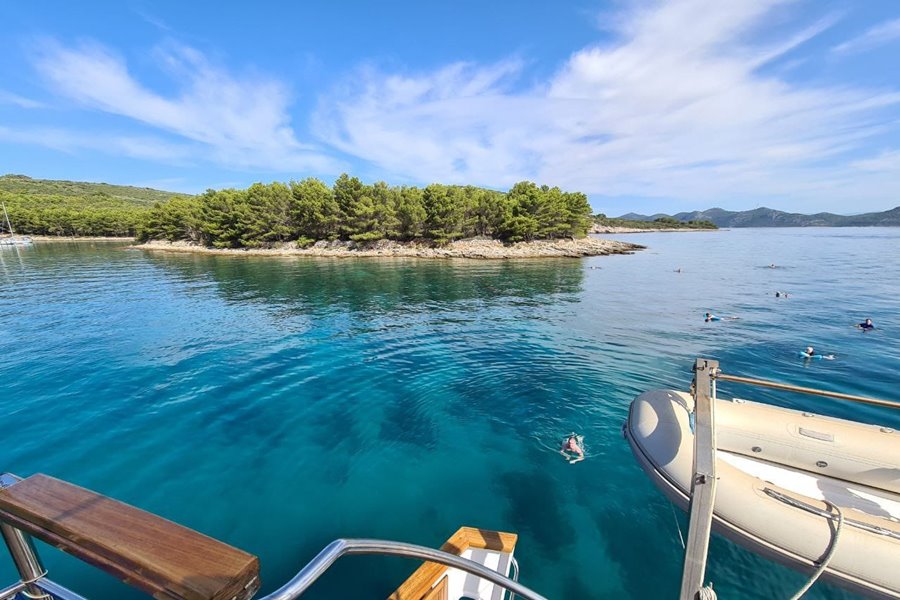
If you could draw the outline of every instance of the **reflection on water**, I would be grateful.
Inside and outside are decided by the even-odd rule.
[[[697,234],[646,234],[639,239],[651,249],[629,256],[506,262],[266,258],[149,253],[101,243],[40,243],[16,253],[0,252],[0,374],[6,442],[4,468],[22,474],[43,471],[131,502],[261,555],[265,590],[272,590],[336,536],[384,537],[437,546],[461,524],[520,532],[521,580],[551,598],[591,597],[658,598],[677,594],[681,553],[671,509],[634,462],[619,432],[632,396],[651,387],[686,387],[695,355],[718,357],[725,371],[896,399],[900,346],[893,343],[900,331],[898,230],[756,230]],[[709,571],[721,596],[740,599],[783,597],[805,579],[714,538]],[[359,558],[345,560],[310,591],[310,598],[384,598],[415,565],[402,560]],[[723,385],[724,392],[897,427],[900,418],[878,409]],[[139,598],[110,580],[55,553],[46,554],[51,574],[93,598]],[[584,434],[590,457],[571,466],[557,453],[559,439],[572,430]],[[837,360],[804,365],[795,352],[808,344],[837,354]],[[842,600],[847,594],[818,584],[808,598]],[[736,322],[703,323],[705,311],[741,316]],[[850,326],[870,315],[879,330],[863,335]],[[789,299],[774,299],[775,289],[792,292]],[[0,560],[0,575],[12,574]]]
[[[575,301],[583,279],[583,266],[577,261],[566,260],[502,261],[389,259],[328,259],[256,258],[156,253],[152,256],[154,264],[174,271],[180,277],[190,279],[211,278],[218,283],[222,297],[228,301],[241,303],[260,301],[267,305],[284,305],[296,310],[357,311],[371,313],[438,308],[465,301],[498,302],[533,300],[537,302]]]

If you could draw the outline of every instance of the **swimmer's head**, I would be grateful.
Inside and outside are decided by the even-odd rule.
[[[806,353],[809,354],[813,354],[814,350],[815,349],[811,346],[808,346],[806,349]]]

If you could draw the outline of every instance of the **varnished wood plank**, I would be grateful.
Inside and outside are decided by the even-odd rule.
[[[161,600],[226,600],[248,598],[259,588],[258,558],[240,550],[150,513],[45,475],[36,474],[0,491],[0,518],[44,541],[105,571]]]
[[[462,555],[469,547],[511,553],[517,541],[517,534],[467,527],[460,527],[441,547],[442,551],[458,555]],[[390,595],[388,600],[422,600],[439,578],[447,571],[448,567],[436,563],[426,562],[419,567],[394,593]]]
[[[490,530],[467,527],[464,527],[459,530],[467,537],[469,547],[509,553],[513,551],[517,541],[517,535],[513,533],[499,532]]]
[[[448,600],[448,579],[445,575],[437,585],[436,585],[428,592],[423,596],[422,600]]]

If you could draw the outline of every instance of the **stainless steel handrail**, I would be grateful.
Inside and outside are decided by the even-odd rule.
[[[510,556],[511,575],[512,575],[511,579],[516,582],[518,582],[519,574],[519,566],[515,556]],[[515,592],[509,591],[509,596],[508,600],[515,600],[516,596]]]
[[[900,409],[900,402],[871,398],[843,393],[804,387],[758,379],[731,375],[717,371],[710,374],[711,378],[735,383],[739,383],[753,385],[786,391],[802,393],[875,405],[898,409]]]
[[[329,544],[287,583],[279,589],[258,600],[293,600],[300,596],[343,555],[372,555],[397,556],[422,560],[441,564],[461,570],[489,581],[505,589],[526,600],[547,600],[546,598],[510,579],[478,563],[453,554],[417,545],[399,542],[373,539],[337,539]]]
[[[22,582],[18,582],[0,590],[0,600],[11,600],[15,598],[19,592],[25,590],[25,586]]]

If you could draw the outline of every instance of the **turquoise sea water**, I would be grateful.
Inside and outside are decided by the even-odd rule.
[[[461,524],[518,532],[522,582],[551,598],[672,598],[678,593],[681,551],[672,510],[635,463],[620,431],[630,401],[639,391],[659,387],[687,388],[693,359],[700,354],[721,360],[724,371],[897,400],[900,380],[900,229],[759,229],[629,236],[649,249],[630,256],[509,262],[260,258],[151,254],[108,243],[38,243],[34,248],[0,250],[0,410],[3,416],[2,469],[21,474],[48,473],[145,508],[261,556],[264,591],[272,591],[335,537],[382,537],[438,546]],[[723,599],[788,598],[806,579],[717,538],[711,545],[709,575]],[[416,567],[404,559],[347,557],[312,589],[309,598],[384,598]],[[48,548],[42,550],[53,578],[92,598],[141,598],[108,577]],[[722,385],[719,391],[896,427],[900,418],[888,410]],[[589,459],[570,466],[555,451],[561,437],[574,429],[585,436]],[[796,353],[810,343],[836,361],[803,361]],[[850,595],[819,584],[807,598],[842,600]],[[864,334],[851,325],[872,316],[878,329]],[[740,320],[703,323],[705,310]],[[14,577],[7,560],[1,558],[2,583]],[[792,293],[788,299],[775,299],[776,289]]]

